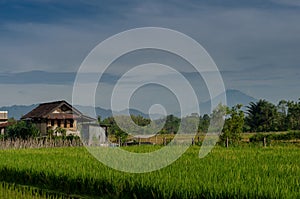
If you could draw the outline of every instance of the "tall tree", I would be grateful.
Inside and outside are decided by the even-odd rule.
[[[210,122],[210,116],[207,114],[202,115],[204,116],[200,116],[199,126],[198,131],[199,129],[199,132],[207,133]]]
[[[240,140],[241,138],[240,134],[243,132],[244,120],[244,113],[241,109],[242,105],[240,104],[239,104],[231,108],[228,108],[227,106],[227,112],[226,110],[227,117],[228,118],[226,118],[221,137],[220,137],[222,141],[224,141],[228,139],[232,142],[236,142]]]
[[[260,100],[256,103],[252,102],[247,107],[247,115],[246,120],[247,124],[252,132],[259,132],[274,131],[278,130],[277,117],[278,113],[275,105],[265,100]]]
[[[279,102],[277,106],[278,114],[278,130],[283,131],[288,129],[287,113],[288,111],[288,104],[286,100],[283,100],[279,101]]]
[[[162,130],[162,132],[167,133],[169,133],[176,134],[178,130],[180,122],[180,119],[177,117],[171,114],[166,117],[165,124]]]
[[[287,117],[288,123],[288,128],[292,130],[300,130],[300,98],[298,102],[290,101],[287,103],[288,109]]]

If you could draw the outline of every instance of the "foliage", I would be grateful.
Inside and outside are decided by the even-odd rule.
[[[241,138],[241,133],[243,132],[244,120],[244,114],[242,110],[241,109],[242,105],[237,105],[231,108],[232,109],[227,108],[227,115],[229,116],[225,121],[222,134],[220,137],[221,141],[225,141],[227,139],[232,142],[236,142],[240,140]]]
[[[66,135],[66,129],[60,127],[56,127],[54,131],[54,133],[57,135],[55,136],[61,135],[59,136],[65,137]]]
[[[287,123],[288,129],[293,130],[300,130],[300,101],[296,102],[292,101],[290,101],[287,103],[288,111],[287,115],[287,119],[288,125]]]
[[[80,137],[76,135],[70,134],[66,136],[66,140],[72,141],[75,140],[80,140]]]
[[[287,102],[286,100],[283,100],[279,101],[279,102],[277,106],[278,114],[277,122],[278,124],[278,128],[277,126],[278,131],[284,131],[288,129],[288,120],[287,115],[288,111]]]
[[[278,130],[277,127],[277,109],[275,105],[265,100],[260,100],[256,103],[252,102],[247,107],[247,112],[248,114],[246,118],[246,122],[252,132],[263,132],[274,131]]]
[[[217,107],[214,108],[212,114],[211,113],[210,125],[208,131],[210,133],[221,132],[224,124],[224,118],[226,115],[227,108],[224,104],[223,106],[220,102]]]
[[[171,114],[172,115],[168,115],[166,118],[165,124],[161,132],[163,134],[167,133],[176,134],[178,130],[180,122],[182,121],[177,117]]]
[[[299,147],[271,147],[265,148],[249,147],[225,149],[221,147],[215,147],[207,157],[202,159],[198,158],[199,147],[193,146],[185,154],[171,165],[158,171],[141,174],[124,173],[107,167],[95,159],[83,148],[64,148],[13,150],[0,150],[0,181],[13,182],[19,184],[29,185],[44,189],[56,191],[68,194],[85,195],[89,198],[105,197],[110,198],[298,198],[300,190],[299,183],[300,168]],[[160,149],[159,147],[151,146],[143,146],[139,147],[128,147],[124,149],[141,152],[147,152]]]
[[[109,117],[105,119],[100,123],[104,124],[109,125],[108,132],[109,135],[114,135],[117,140],[119,140],[120,139],[122,143],[125,142],[128,136],[128,133],[123,131],[124,130],[121,130],[115,121],[116,120],[112,117]],[[100,120],[101,122],[101,119]]]
[[[264,132],[277,131],[300,130],[300,101],[298,102],[282,100],[276,105],[266,100],[260,100],[257,102],[250,102],[244,115],[242,114],[241,107],[239,104],[229,109],[219,104],[216,109],[214,109],[212,115],[204,114],[203,116],[199,116],[199,121],[198,132],[204,133],[220,131],[221,128],[224,121],[225,112],[227,111],[227,115],[231,115],[228,111],[234,112],[237,109],[232,120],[228,118],[225,121],[223,132],[225,136],[233,128],[237,128],[240,133],[240,125],[236,126],[234,124],[228,125],[235,120],[240,120],[241,123],[244,123],[242,131],[245,132]],[[124,116],[124,125],[126,125],[126,121],[131,119],[139,126],[145,126],[151,123],[157,124],[155,125],[164,127],[158,132],[161,134],[175,134],[178,132],[179,126],[183,118],[179,118],[171,114],[165,118],[152,121],[150,119],[139,116]],[[110,117],[103,120],[102,121],[100,115],[98,118],[98,122],[102,124],[107,124],[111,126],[108,129],[108,133],[116,136],[125,140],[128,135],[127,133],[122,131],[117,125],[113,117]],[[139,130],[131,128],[129,133],[144,134],[148,132],[138,132]],[[235,137],[234,140],[238,140]]]
[[[250,142],[262,142],[266,137],[267,142],[271,142],[272,140],[281,141],[286,141],[291,140],[300,139],[300,131],[290,131],[290,132],[282,134],[283,133],[278,134],[274,133],[270,133],[266,134],[262,133],[258,133],[250,137]]]
[[[115,120],[113,117],[109,117],[103,120],[102,123],[103,124],[109,125],[108,132],[110,135],[114,135],[118,138],[125,139],[128,135],[128,133],[141,134],[145,134],[148,132],[138,132],[139,128],[138,130],[133,127],[135,126],[130,126],[129,124],[129,120],[131,120],[137,125],[141,127],[145,126],[150,124],[151,120],[147,118],[145,118],[141,116],[137,116],[131,115],[130,117],[122,115],[120,116],[114,116],[119,118],[118,122],[119,121],[123,121],[122,125],[126,126],[129,131],[131,132],[124,132],[124,131],[120,129]],[[163,134],[170,133],[177,133],[180,121],[181,120],[177,117],[173,115],[169,115],[164,119],[160,119],[153,121],[152,125],[154,125],[152,129],[156,129],[155,126],[159,126],[164,123],[164,125],[162,129],[161,129],[159,133]]]
[[[34,124],[30,122],[20,121],[14,124],[9,126],[7,129],[7,137],[10,138],[14,139],[16,138],[27,139],[32,137],[36,137],[40,135],[40,133],[39,131]]]
[[[200,116],[199,120],[199,124],[198,131],[201,132],[206,133],[208,132],[208,128],[210,123],[210,118],[208,114],[204,114],[203,116]]]

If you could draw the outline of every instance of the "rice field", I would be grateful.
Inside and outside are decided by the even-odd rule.
[[[300,198],[300,147],[296,145],[289,146],[255,147],[248,146],[231,148],[215,147],[209,155],[202,159],[198,158],[199,146],[193,146],[179,159],[169,166],[160,170],[148,173],[138,174],[133,174],[117,171],[107,167],[95,159],[82,147],[78,147],[5,150],[0,150],[0,180],[2,184],[0,191],[1,198],[56,198],[147,198]],[[144,152],[158,149],[160,146],[137,146],[133,147],[125,147],[126,150],[132,150],[138,152]],[[29,187],[25,190],[7,185],[12,183]],[[48,191],[63,194],[54,196],[47,195]],[[25,197],[17,197],[21,193],[26,194]],[[16,197],[1,197],[16,194]],[[45,190],[43,191],[32,191],[30,187],[34,190]]]
[[[0,185],[0,198],[3,199],[47,199],[45,198],[54,199],[60,199],[67,198],[62,194],[58,193],[48,192],[46,190],[42,190],[38,188],[27,186],[22,186],[14,184],[10,184],[3,182],[1,182]]]

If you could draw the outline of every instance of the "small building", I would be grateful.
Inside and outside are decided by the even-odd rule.
[[[6,127],[9,125],[8,120],[8,111],[0,111],[0,134],[3,135]]]
[[[8,111],[0,111],[0,125],[2,123],[6,123],[8,120]]]
[[[103,125],[93,124],[90,123],[86,124],[83,123],[81,126],[81,138],[84,143],[85,144],[89,146],[103,146],[107,145],[108,141],[107,128],[108,127],[107,125]]]
[[[28,120],[34,123],[40,131],[42,135],[47,135],[48,130],[55,130],[58,126],[66,130],[68,134],[75,134],[79,135],[77,126],[78,122],[95,122],[96,119],[83,115],[81,112],[65,101],[63,100],[61,101],[57,101],[53,102],[43,103],[25,115],[20,119],[24,120]]]

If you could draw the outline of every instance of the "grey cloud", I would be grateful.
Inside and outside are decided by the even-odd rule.
[[[227,87],[249,92],[256,97],[268,95],[269,99],[275,100],[287,93],[292,98],[296,98],[299,94],[299,86],[298,75],[300,59],[300,28],[299,24],[300,14],[296,0],[250,1],[246,0],[234,1],[230,0],[225,2],[215,1],[177,1],[132,1],[126,5],[121,3],[107,3],[95,1],[75,1],[74,5],[82,5],[87,12],[90,8],[91,14],[83,17],[76,10],[76,6],[64,14],[60,11],[59,19],[52,16],[44,21],[31,19],[21,20],[1,20],[0,27],[0,68],[2,84],[19,83],[32,83],[65,84],[70,85],[78,68],[85,57],[94,46],[111,35],[127,29],[144,26],[162,26],[180,31],[190,36],[202,44],[216,62],[222,72],[225,83]],[[24,74],[16,74],[10,79],[2,73],[8,73],[32,70],[50,71],[56,73],[57,77],[49,78],[45,76],[54,74],[41,74],[45,79],[39,78],[30,81]],[[109,84],[113,84],[122,72],[126,71],[126,62],[120,62],[107,73],[113,76],[102,79]],[[169,65],[175,64],[193,80],[193,75],[185,63],[175,63],[170,57],[163,60],[163,57],[158,59]],[[42,3],[48,4],[70,5],[68,1],[45,1],[31,0]],[[136,64],[149,60],[144,57],[134,57],[133,61],[128,61],[127,65]],[[287,92],[287,88],[291,88],[292,92]],[[65,78],[60,75],[65,72]]]
[[[56,72],[36,71],[30,71],[26,72],[14,73],[8,72],[4,73],[0,73],[0,84],[4,85],[5,84],[38,84],[61,85],[73,85],[75,80],[76,74],[76,72]],[[101,75],[101,82],[104,82],[110,84],[114,84],[119,78],[119,77],[111,74],[105,73]],[[90,73],[84,73],[86,74],[81,74],[83,82],[80,83],[96,83],[91,81],[94,79],[96,79],[100,78],[100,74]]]

